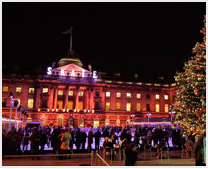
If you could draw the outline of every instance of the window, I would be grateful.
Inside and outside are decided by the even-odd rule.
[[[3,86],[3,92],[8,92],[8,86]]]
[[[43,88],[42,93],[48,93],[48,88]]]
[[[116,97],[119,98],[121,97],[121,93],[119,91],[117,94],[116,92]]]
[[[150,98],[150,94],[148,94],[146,95],[148,99]]]
[[[101,109],[99,107],[99,102],[95,102],[95,108],[93,109],[97,110]]]
[[[78,110],[83,110],[83,102],[78,102]]]
[[[42,100],[42,108],[47,108],[47,100]]]
[[[98,91],[95,92],[95,97],[100,97],[100,92]]]
[[[168,104],[165,104],[165,112],[169,112],[169,109]]]
[[[68,93],[69,96],[73,96],[73,91],[69,91],[69,95]]]
[[[164,99],[167,100],[168,100],[168,95],[164,95]]]
[[[159,95],[157,93],[155,97],[157,99],[159,99]]]
[[[35,89],[33,88],[29,88],[29,93],[34,94]]]
[[[127,93],[126,97],[127,95],[127,98],[131,98],[131,93]]]
[[[73,108],[73,101],[69,101],[67,105],[67,109],[72,110]]]
[[[146,106],[146,110],[149,111],[150,111],[150,104],[147,104]]]
[[[161,111],[159,109],[159,104],[156,104],[156,112],[157,112]]]
[[[79,92],[79,96],[83,96],[83,92]]]
[[[58,95],[63,95],[63,90],[58,90]]]
[[[131,103],[127,103],[126,106],[126,111],[131,111]]]
[[[116,103],[116,110],[119,111],[120,111],[121,105],[121,103]]]
[[[63,110],[63,101],[59,100],[57,103],[57,109],[61,110],[62,108]]]
[[[16,91],[17,93],[21,93],[21,89],[22,91],[21,87],[16,87]]]
[[[141,98],[141,94],[137,94],[137,98]]]
[[[110,92],[106,92],[106,97],[110,97]]]
[[[7,98],[2,98],[2,107],[6,107],[6,104]]]
[[[34,99],[28,99],[28,108],[33,108]]]
[[[109,111],[110,109],[110,102],[106,102],[106,111]]]
[[[140,109],[140,103],[137,103],[137,110],[139,113]]]

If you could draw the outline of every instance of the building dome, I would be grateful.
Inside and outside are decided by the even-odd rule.
[[[80,67],[84,66],[83,65],[78,56],[73,50],[73,52],[69,52],[69,50],[67,55],[68,56],[66,56],[59,60],[58,65],[59,67],[64,66],[69,64],[73,64],[71,63],[78,65]]]

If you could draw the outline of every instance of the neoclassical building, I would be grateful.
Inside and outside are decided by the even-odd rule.
[[[10,100],[9,96],[10,92],[14,92],[14,98],[18,99],[20,104],[26,108],[28,116],[27,121],[40,120],[42,121],[42,125],[71,126],[88,127],[92,126],[96,127],[100,127],[108,125],[113,126],[121,126],[123,127],[127,124],[138,119],[147,118],[147,113],[151,111],[151,116],[149,118],[169,117],[169,105],[174,101],[173,98],[175,91],[176,83],[153,83],[129,81],[108,80],[98,76],[97,71],[92,71],[89,65],[89,70],[83,69],[83,64],[73,51],[72,52],[68,51],[68,55],[60,60],[56,68],[48,67],[47,71],[45,75],[13,74],[2,74],[2,115],[10,117]],[[15,110],[13,107],[12,115],[13,119],[15,115]],[[18,110],[17,119],[21,118]],[[133,114],[134,118],[130,118]]]

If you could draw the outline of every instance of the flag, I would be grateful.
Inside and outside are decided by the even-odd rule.
[[[69,29],[63,32],[61,33],[65,34],[72,33],[72,29]]]

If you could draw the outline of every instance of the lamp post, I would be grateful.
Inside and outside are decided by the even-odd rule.
[[[149,126],[149,117],[151,114],[151,112],[149,112],[147,113],[148,123],[148,128]]]
[[[132,124],[132,129],[133,127],[133,117],[135,117],[135,114],[131,114]]]
[[[13,93],[11,92],[9,97],[10,97],[11,100],[10,105],[10,114],[9,127],[9,132],[11,129],[11,118],[12,114],[13,100]]]
[[[16,107],[15,114],[15,129],[17,126],[17,106],[19,102],[18,103],[18,99],[13,99],[14,95],[13,96],[13,92],[10,92],[10,94],[9,98],[11,99],[10,106],[10,114],[9,129],[10,132],[11,128],[11,124],[12,112],[12,108],[15,107]]]

